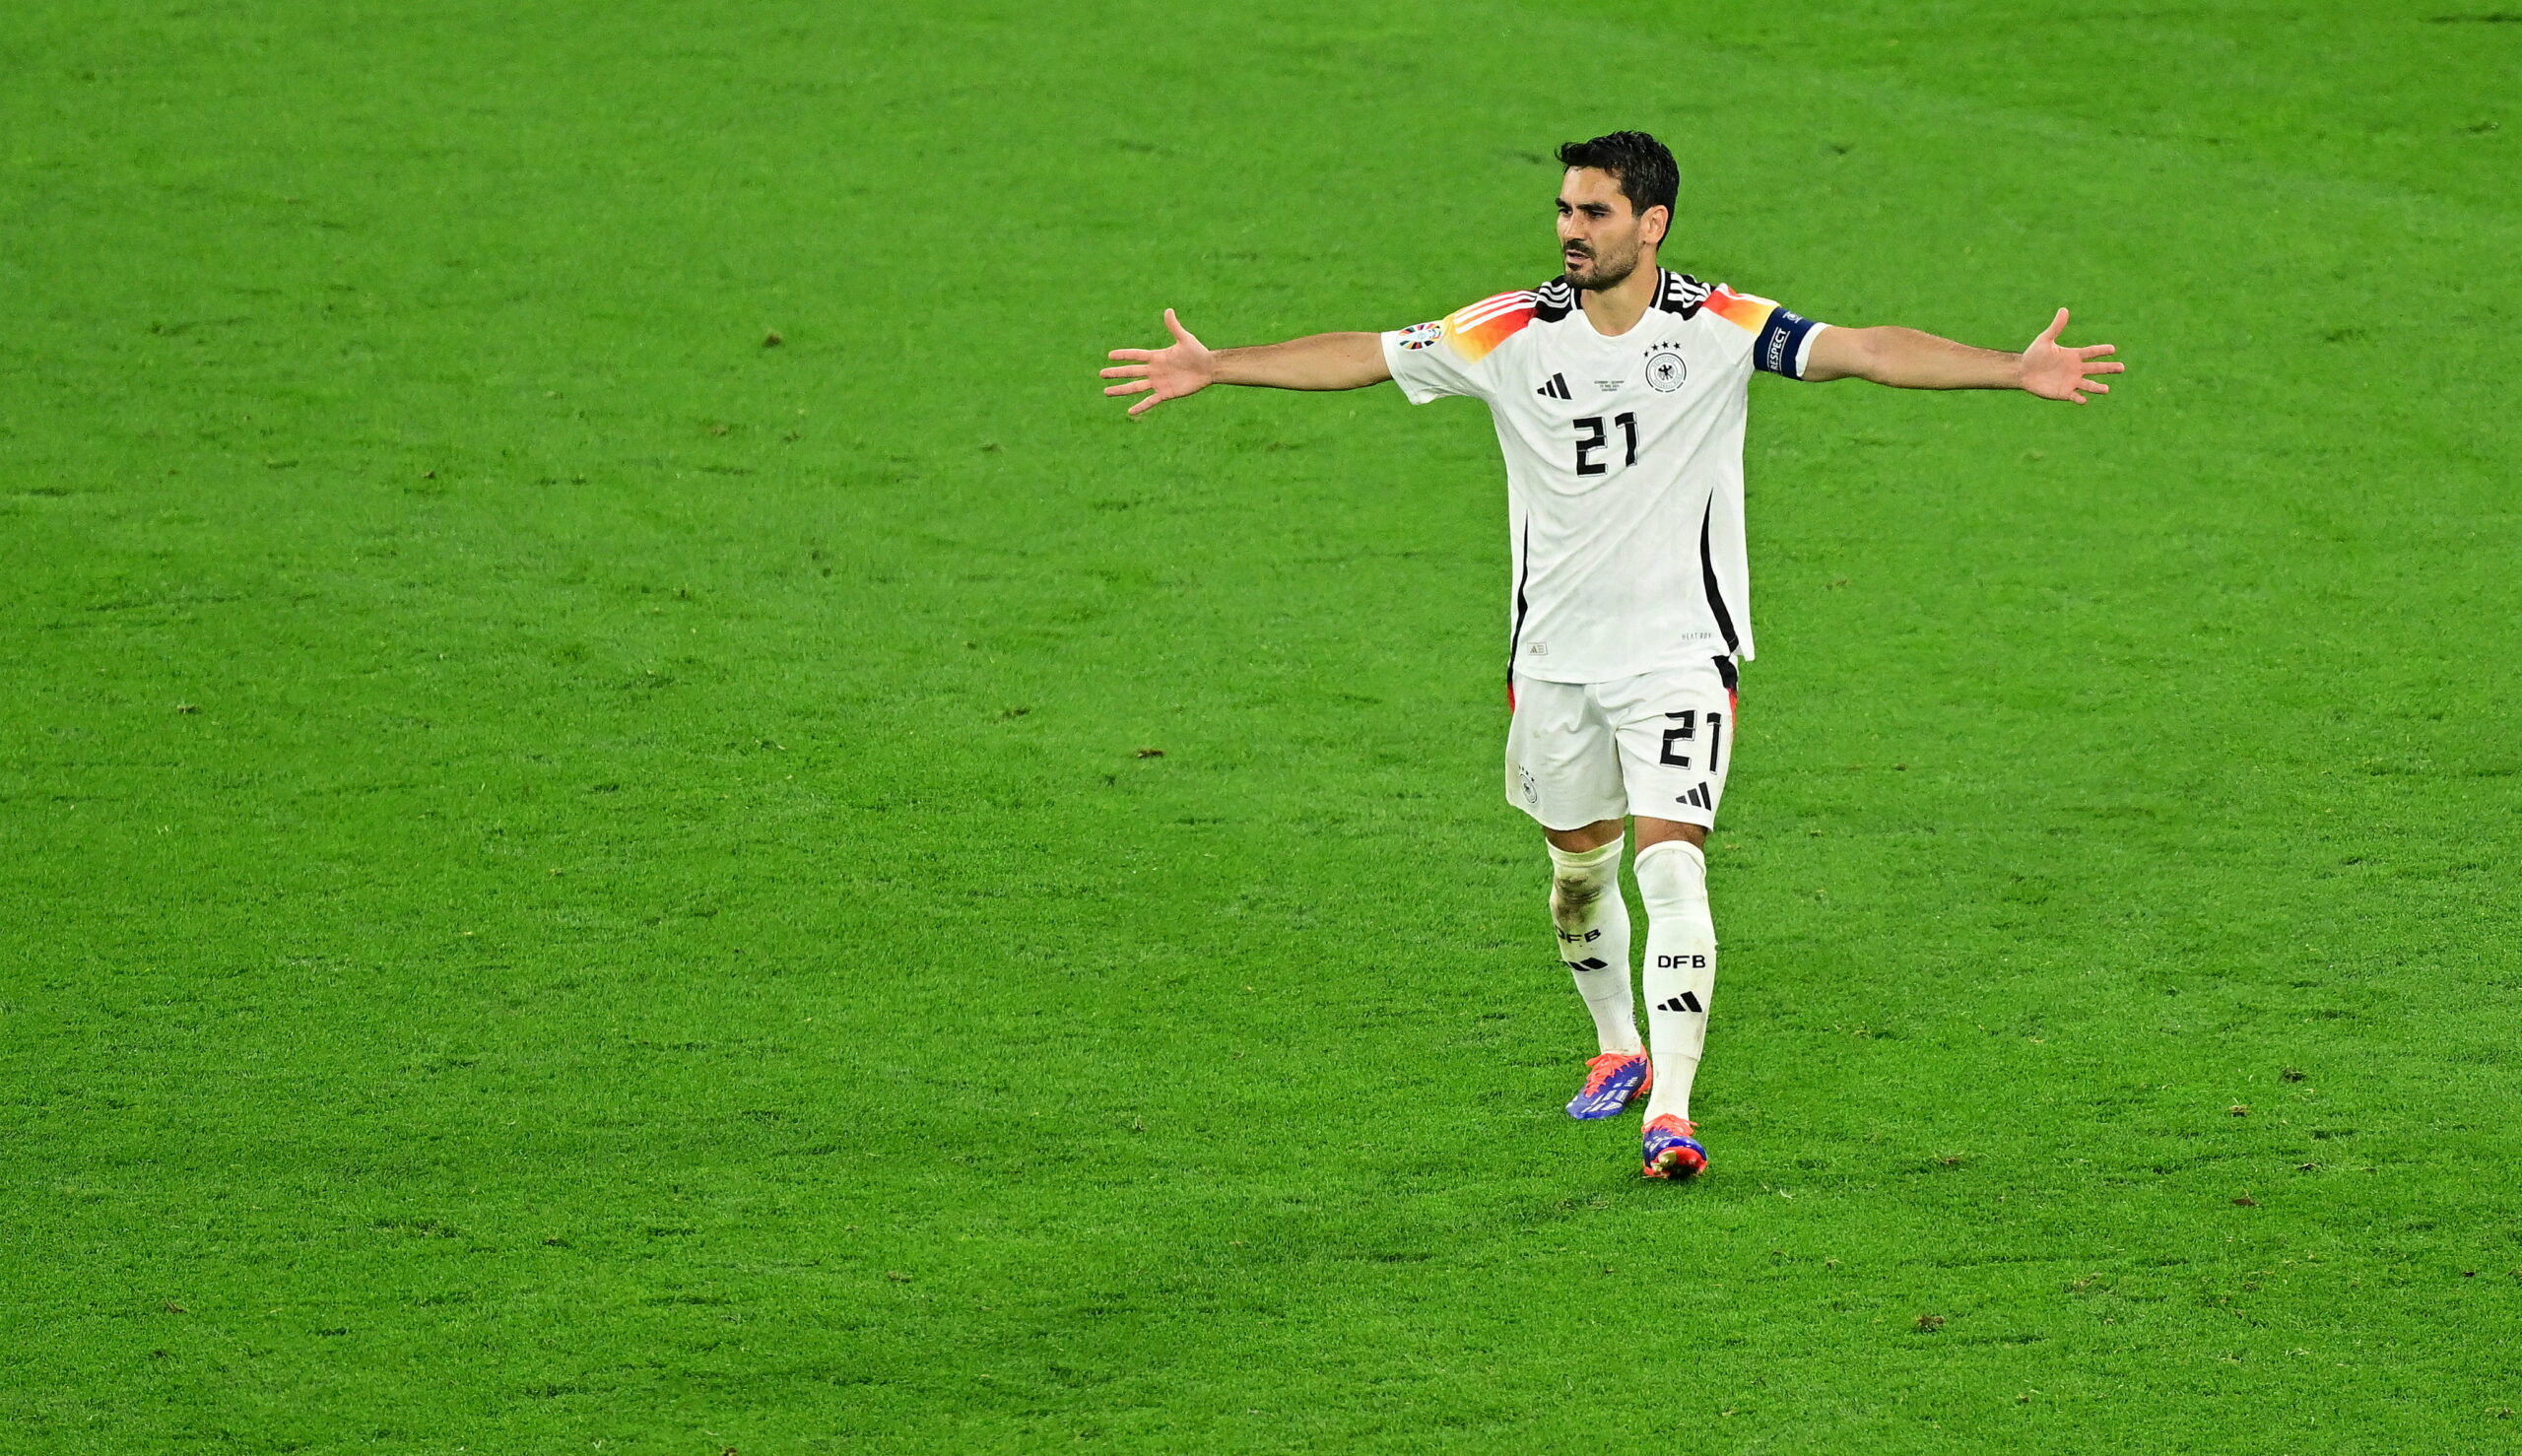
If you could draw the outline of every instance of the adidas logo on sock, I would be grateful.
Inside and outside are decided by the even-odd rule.
[[[1608,962],[1598,958],[1589,957],[1579,960],[1570,960],[1565,962],[1574,970],[1597,971],[1607,968]]]
[[[1572,392],[1566,382],[1562,373],[1554,373],[1550,380],[1535,391],[1540,396],[1564,400],[1572,399]]]
[[[1705,1009],[1692,992],[1685,992],[1656,1005],[1655,1009],[1670,1012],[1703,1013]]]

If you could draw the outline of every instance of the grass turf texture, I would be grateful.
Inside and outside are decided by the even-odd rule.
[[[1542,7],[660,7],[14,6],[0,22],[0,364],[6,923],[0,926],[0,1385],[15,1449],[57,1451],[1288,1449],[1582,1451],[1609,1439],[1723,1450],[2503,1450],[2517,1445],[2516,1010],[2516,444],[2506,428],[2522,23],[2428,3],[2044,14],[1994,4],[1724,6],[1582,28]],[[1497,799],[1503,538],[1493,441],[1476,405],[1213,394],[1124,426],[1092,370],[1171,302],[1215,344],[1413,321],[1551,271],[1548,146],[1621,124],[1674,140],[1688,179],[1672,263],[1846,322],[1898,321],[2013,347],[2065,301],[2133,367],[2102,407],[1759,382],[1750,461],[1761,642],[1713,875],[1726,955],[1700,1111],[1716,1172],[1678,1190],[1635,1179],[1635,1125],[1567,1122],[1586,1024],[1550,951],[1537,836]]]

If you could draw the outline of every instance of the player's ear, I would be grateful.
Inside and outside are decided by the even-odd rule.
[[[1641,219],[1641,233],[1643,244],[1650,247],[1660,244],[1668,232],[1672,210],[1660,204],[1646,210]]]

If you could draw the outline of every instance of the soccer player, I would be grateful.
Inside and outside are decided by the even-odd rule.
[[[1691,1178],[1707,1165],[1688,1100],[1704,1045],[1717,944],[1706,893],[1704,848],[1734,754],[1738,664],[1754,657],[1744,527],[1743,452],[1749,380],[1756,370],[1810,382],[1855,377],[1905,389],[2012,389],[2077,405],[2107,391],[2113,346],[2063,347],[2064,307],[2021,354],[1979,349],[1903,327],[1828,327],[1763,298],[1659,267],[1679,189],[1674,157],[1649,134],[1626,131],[1561,146],[1557,215],[1563,273],[1533,289],[1494,295],[1436,320],[1390,332],[1326,333],[1259,347],[1210,350],[1166,309],[1167,348],[1112,350],[1107,396],[1139,395],[1130,416],[1220,383],[1305,390],[1353,389],[1394,380],[1413,404],[1462,394],[1488,403],[1506,467],[1511,554],[1505,796],[1542,826],[1553,869],[1549,903],[1560,954],[1593,1020],[1598,1048],[1569,1115],[1607,1119],[1646,1093],[1641,1164],[1647,1178]],[[1618,886],[1626,817],[1635,823],[1634,878],[1647,917],[1642,975],[1650,1037],[1640,1042],[1629,918]]]

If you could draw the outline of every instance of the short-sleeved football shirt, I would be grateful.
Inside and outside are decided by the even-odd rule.
[[[1744,518],[1743,452],[1749,379],[1756,368],[1800,379],[1820,325],[1767,300],[1661,270],[1653,304],[1629,331],[1614,338],[1597,333],[1563,276],[1533,290],[1493,296],[1438,320],[1381,335],[1387,366],[1412,403],[1467,394],[1489,403],[1506,467],[1513,585],[1510,607],[1510,672],[1561,683],[1600,683],[1753,652]]]

